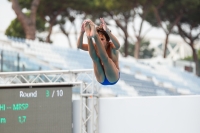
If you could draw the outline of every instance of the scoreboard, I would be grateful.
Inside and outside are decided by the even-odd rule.
[[[72,85],[62,85],[30,86],[25,86],[0,87],[0,133],[72,133]]]

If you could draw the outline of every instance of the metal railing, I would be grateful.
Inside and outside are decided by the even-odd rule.
[[[44,85],[67,84],[71,84],[80,86],[81,107],[81,113],[80,111],[81,117],[81,129],[81,133],[86,133],[90,132],[94,133],[98,133],[98,95],[99,85],[96,80],[92,69],[87,69],[89,70],[69,70],[49,71],[44,71],[14,72],[6,72],[0,73],[0,88],[11,86],[16,86],[21,85],[19,86],[28,85]],[[88,105],[87,99],[92,99],[92,104]]]

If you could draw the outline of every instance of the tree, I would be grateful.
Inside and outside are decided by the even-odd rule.
[[[15,19],[14,19],[6,30],[5,34],[9,36],[11,36],[21,38],[26,38],[26,35],[22,26],[19,20],[17,18]],[[36,28],[38,32],[43,32],[45,29],[45,22],[38,17],[36,19]],[[27,15],[28,17],[28,14]]]
[[[53,26],[58,25],[60,26],[60,29],[63,33],[68,38],[69,44],[70,45],[69,35],[69,31],[66,30],[64,26],[67,22],[71,23],[73,27],[74,26],[75,28],[74,19],[75,21],[75,17],[71,15],[71,11],[76,11],[76,13],[81,14],[84,12],[87,14],[88,13],[93,13],[93,14],[98,12],[98,8],[95,8],[94,3],[93,1],[78,0],[74,1],[68,0],[60,0],[52,1],[50,2],[45,0],[41,0],[41,3],[38,10],[38,15],[46,21],[49,26],[48,27],[48,34],[46,38],[46,42],[51,42],[51,39],[50,39],[53,27]],[[42,5],[46,5],[45,7]]]
[[[193,61],[193,56],[189,56],[183,59],[181,60],[192,61]],[[197,55],[198,61],[197,61],[199,65],[200,63],[200,50],[198,50]],[[199,70],[197,75],[199,76],[200,74]],[[200,69],[199,67],[198,70]]]
[[[141,48],[140,46],[139,57],[139,58],[143,59],[152,58],[153,56],[154,50],[153,48],[149,48],[149,46],[150,42],[148,41],[142,40],[140,44]],[[135,48],[135,44],[129,44],[128,47],[129,45],[128,50],[128,55],[133,56],[134,58],[135,53],[134,55]],[[125,49],[124,45],[120,48],[120,53],[121,51],[122,55],[126,54],[124,52],[124,47]]]
[[[65,14],[66,11],[68,6],[67,3],[69,1],[59,0],[55,1],[51,1],[41,0],[40,6],[39,6],[38,10],[37,15],[45,21],[48,25],[47,30],[48,30],[48,34],[46,38],[46,42],[51,43],[51,39],[50,39],[53,27],[54,26],[59,23],[60,23],[60,20],[57,20],[57,17],[62,14]]]
[[[65,26],[67,22],[69,22],[69,24],[74,26],[75,28],[74,20],[75,22],[75,17],[71,16],[68,17],[69,21],[66,22],[63,20],[63,23],[60,23],[60,28],[64,35],[66,35],[66,36],[68,40],[69,45],[72,49],[72,45],[71,42],[70,37],[69,37],[72,26],[67,26],[70,28],[67,30],[65,30],[65,27],[63,26]],[[63,19],[65,18],[61,18]]]
[[[193,57],[191,56],[187,56],[189,57],[185,57],[183,60],[193,61]],[[197,56],[199,63],[200,61],[200,50],[198,50],[197,52]]]
[[[182,8],[185,7],[182,3],[181,5],[181,1],[167,0],[162,0],[157,6],[155,5],[153,6],[153,10],[155,17],[157,21],[156,27],[157,26],[158,26],[162,28],[166,35],[164,46],[163,55],[164,58],[166,58],[166,53],[167,47],[169,36],[173,31],[173,29],[180,20],[182,18],[183,14]],[[169,21],[170,20],[172,21]]]
[[[52,32],[53,26],[58,25],[56,24],[61,24],[64,22],[58,19],[59,16],[64,17],[68,17],[69,14],[68,9],[68,8],[73,7],[79,7],[81,2],[83,3],[83,0],[76,1],[64,0],[51,1],[43,0],[25,0],[27,1],[21,0],[11,0],[13,6],[12,6],[14,11],[16,12],[18,20],[19,20],[24,30],[27,39],[35,39],[36,29],[35,25],[36,23],[35,21],[36,15],[45,21],[48,25],[46,30],[48,30],[48,34],[46,38],[46,42],[51,42],[51,41],[50,37]],[[30,15],[28,16],[23,12],[21,12],[25,9],[28,10],[28,11]],[[78,4],[75,3],[77,2]],[[36,13],[37,10],[37,15]]]
[[[146,18],[150,11],[152,5],[152,1],[146,0],[142,1],[139,1],[139,5],[140,5],[139,7],[134,9],[135,13],[136,12],[135,14],[138,14],[140,16],[141,20],[139,28],[139,30],[136,29],[135,25],[133,25],[133,30],[135,33],[135,37],[137,40],[135,44],[134,56],[137,60],[139,57],[139,53],[140,49],[141,41],[144,39],[145,35],[142,36],[142,31],[144,22]],[[141,13],[140,10],[140,9],[142,9]]]
[[[120,36],[123,38],[124,42],[124,56],[126,57],[128,54],[128,44],[129,46],[128,39],[129,35],[128,30],[128,24],[130,23],[131,11],[125,11],[119,14],[116,14],[116,15],[112,12],[111,11],[107,13],[109,13],[109,14],[115,22],[117,26],[117,29],[121,29],[121,31],[125,34]]]
[[[199,69],[198,58],[197,53],[194,47],[195,43],[199,38],[200,40],[200,18],[199,16],[200,2],[195,0],[187,0],[189,1],[184,1],[188,6],[182,18],[178,24],[177,23],[178,31],[175,32],[178,33],[183,39],[191,48],[193,53],[193,61],[195,62],[196,66],[196,74],[199,75],[200,75]]]
[[[122,30],[124,34],[123,39],[124,37],[124,56],[126,57],[128,54],[128,50],[129,44],[128,39],[130,36],[128,32],[128,25],[135,22],[135,18],[139,16],[141,18],[141,22],[139,28],[137,27],[136,29],[136,25],[133,24],[133,29],[134,33],[135,33],[133,37],[131,37],[133,41],[133,38],[136,38],[135,48],[133,54],[134,52],[134,56],[137,60],[139,58],[140,44],[143,39],[144,39],[145,35],[149,30],[146,31],[146,33],[142,34],[143,26],[145,19],[151,10],[152,6],[152,3],[158,1],[156,0],[150,0],[152,1],[146,0],[137,0],[131,1],[127,0],[123,1],[118,0],[114,2],[116,3],[118,2],[120,3],[115,5],[114,4],[115,8],[109,7],[107,13],[108,11],[108,15],[109,15],[114,19],[117,26]]]
[[[11,36],[21,38],[25,38],[26,36],[22,26],[18,19],[17,18],[13,20],[12,21],[9,26],[6,30],[5,33],[7,36]]]
[[[22,1],[24,0],[11,0],[12,4],[12,7],[15,12],[17,16],[17,18],[21,24],[24,30],[24,31],[26,38],[26,39],[30,39],[34,40],[35,39],[36,25],[36,14],[40,1],[41,0],[28,0],[25,2]],[[29,9],[30,9],[30,16],[25,16],[27,15],[22,12],[22,9],[26,9],[24,8]]]
[[[106,15],[108,15],[115,21],[116,27],[116,28],[121,30],[123,33],[123,35],[120,34],[121,38],[122,37],[124,41],[124,56],[126,57],[128,54],[128,50],[129,44],[128,40],[129,36],[128,30],[128,26],[131,21],[132,16],[133,17],[132,13],[133,15],[132,9],[137,6],[137,3],[133,3],[136,1],[134,0],[134,2],[129,2],[125,0],[126,1],[122,0],[124,1],[116,0],[118,1],[111,1],[115,3],[114,5],[112,4],[107,4],[106,13]]]

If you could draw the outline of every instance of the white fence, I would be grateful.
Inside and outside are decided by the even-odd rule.
[[[198,96],[179,96],[149,97],[115,98],[99,98],[99,133],[200,133],[200,95]],[[73,133],[79,133],[80,130],[79,117],[78,113],[80,101],[76,100],[77,101],[73,101],[73,118],[74,124]]]

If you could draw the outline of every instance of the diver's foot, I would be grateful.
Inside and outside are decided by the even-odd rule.
[[[95,37],[97,34],[96,27],[95,29],[95,24],[92,22],[90,22],[90,26],[91,30],[90,33],[90,37]]]
[[[86,22],[85,25],[84,30],[85,28],[86,35],[89,39],[90,37],[91,28],[89,22]]]

